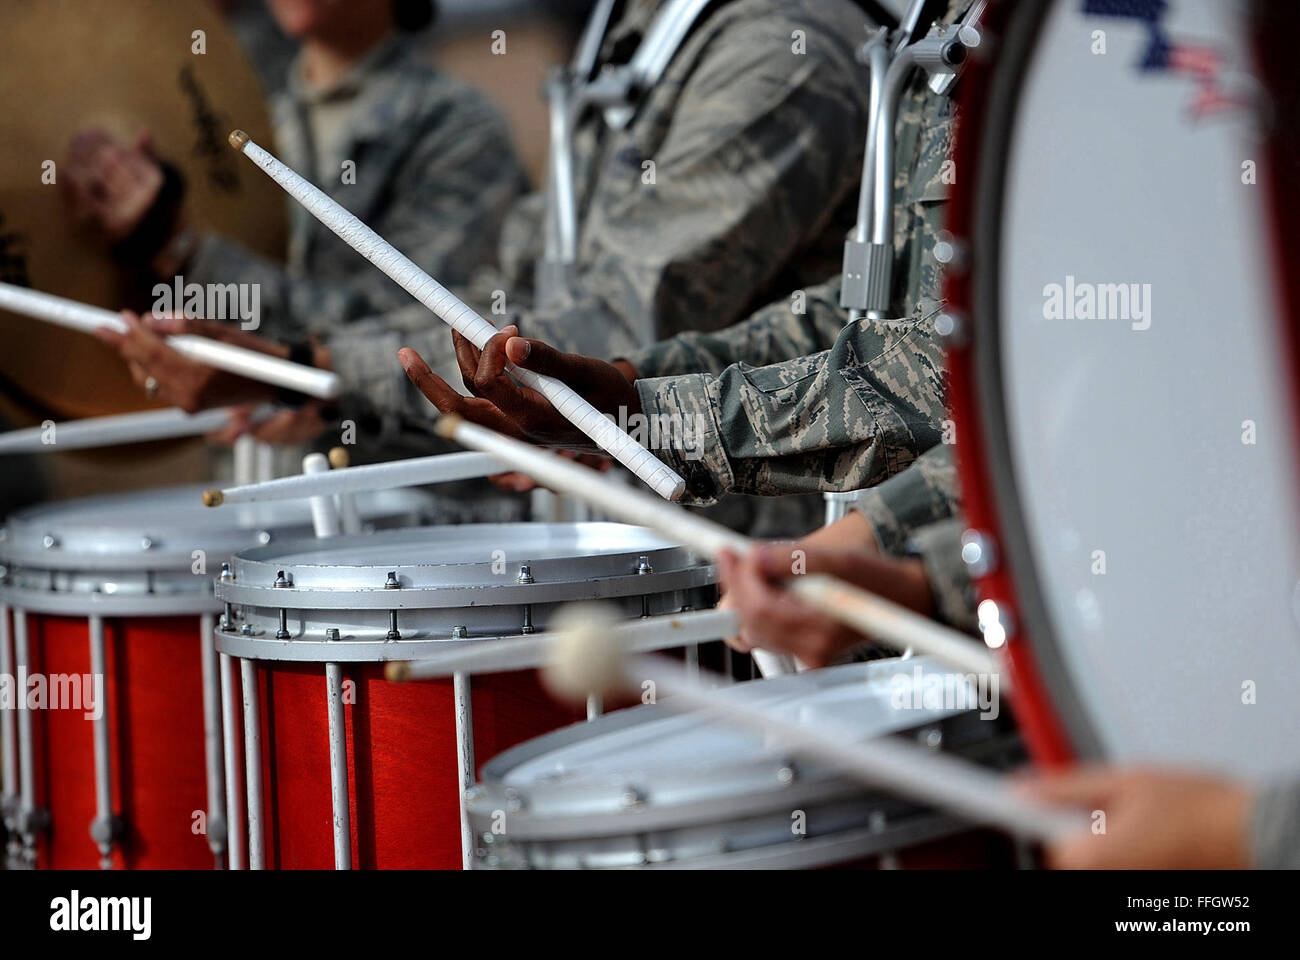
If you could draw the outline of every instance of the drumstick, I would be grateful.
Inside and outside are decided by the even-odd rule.
[[[484,477],[504,472],[508,469],[502,461],[491,455],[468,452],[439,455],[335,470],[325,473],[301,474],[258,483],[204,491],[203,504],[213,507],[226,503],[243,503],[302,498],[388,489]]]
[[[323,224],[435,314],[481,349],[498,330],[339,204],[252,141],[244,131],[231,132],[229,142],[238,151],[246,155]],[[676,500],[685,490],[684,480],[563,382],[508,363],[507,369],[517,380],[543,394],[558,412],[665,499]]]
[[[532,636],[495,640],[486,643],[469,641],[445,651],[414,661],[390,661],[385,668],[386,680],[399,681],[446,677],[456,673],[479,674],[519,670],[543,666],[549,661],[555,635],[548,632]],[[628,651],[645,652],[676,647],[733,636],[740,629],[735,611],[727,609],[710,609],[627,621],[614,621],[609,628],[611,642],[616,642]]]
[[[257,351],[194,335],[185,334],[165,337],[169,346],[193,360],[215,368],[319,398],[332,399],[339,395],[341,388],[338,376],[332,372],[296,363]],[[75,301],[0,282],[0,308],[82,332],[91,333],[103,326],[119,333],[127,333],[127,326],[119,315],[111,311]]]
[[[822,760],[857,780],[950,812],[973,823],[998,827],[1013,835],[1046,842],[1085,828],[1088,822],[1082,811],[1045,804],[1021,796],[1010,787],[1007,777],[967,761],[885,735],[865,742],[855,732],[824,721],[790,720],[766,708],[717,693],[703,676],[695,680],[679,665],[661,656],[633,655],[611,640],[609,615],[580,604],[558,623],[555,655],[544,678],[553,690],[572,699],[624,689],[642,690],[652,683],[657,701],[667,706],[685,706],[733,725],[750,728],[793,751]]]
[[[84,419],[0,433],[0,454],[35,453],[94,448],[201,435],[222,429],[227,425],[235,409],[229,407],[206,410],[192,415],[178,408]],[[268,406],[255,409],[253,421],[260,421],[270,414],[272,408]]]
[[[624,522],[652,528],[710,559],[725,549],[744,554],[756,544],[751,539],[679,507],[613,483],[595,471],[541,449],[525,444],[452,415],[443,416],[434,424],[437,434],[493,456],[558,492],[564,492]],[[881,597],[823,574],[802,574],[787,580],[788,589],[828,616],[899,650],[913,648],[919,653],[928,654],[968,673],[1000,673],[1000,661],[993,653],[973,639]]]

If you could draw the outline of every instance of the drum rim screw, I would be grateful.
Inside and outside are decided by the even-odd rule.
[[[337,641],[340,639],[341,635],[339,628],[335,627],[328,627],[325,631],[325,640],[331,642]]]
[[[515,581],[520,584],[533,584],[535,581],[531,571],[531,566],[528,564],[521,564]]]
[[[42,536],[42,545],[44,549],[56,549],[59,545],[59,540],[54,534],[47,533]]]
[[[997,552],[992,538],[985,532],[971,528],[962,532],[960,540],[962,559],[972,577],[979,578],[987,576],[997,569]]]
[[[468,634],[467,627],[464,625],[453,625],[451,632],[451,639],[468,639]]]
[[[792,764],[784,764],[777,771],[777,778],[778,782],[784,785],[791,785],[797,778],[797,773]]]
[[[643,792],[634,786],[627,786],[620,792],[619,802],[620,806],[626,809],[638,807],[645,803],[646,798]]]
[[[646,554],[638,557],[637,567],[636,571],[637,575],[648,575],[653,574],[654,570],[649,558]]]
[[[389,571],[384,585],[384,589],[401,589],[402,585],[397,575],[396,571]]]
[[[142,551],[148,551],[154,547],[154,542],[152,538],[146,535],[141,538],[140,544]]]
[[[229,582],[235,579],[229,562],[222,562],[218,579],[223,582]]]
[[[289,588],[293,587],[293,578],[292,573],[286,574],[285,570],[279,570],[272,587],[279,588]]]
[[[931,727],[922,731],[920,737],[924,746],[933,750],[937,750],[942,746],[944,737],[942,729],[938,727]]]
[[[934,331],[944,345],[948,347],[959,347],[966,346],[968,326],[966,318],[961,312],[950,310],[944,310],[937,315],[934,322]]]
[[[256,538],[261,545],[266,545],[270,543],[272,539],[272,535],[270,531],[262,530],[257,533]]]

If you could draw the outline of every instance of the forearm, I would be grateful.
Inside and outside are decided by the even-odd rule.
[[[891,477],[940,440],[943,395],[941,354],[929,319],[908,323],[863,321],[842,331],[833,350],[762,368],[733,365],[718,376],[698,375],[639,380],[636,385],[653,449],[688,479],[691,496],[705,503],[728,491],[761,495],[862,489]]]
[[[685,332],[645,348],[630,352],[626,358],[641,377],[652,378],[693,373],[721,374],[731,364],[743,363],[753,366],[764,366],[813,354],[830,349],[845,326],[847,315],[838,306],[839,284],[837,279],[772,303],[744,320],[722,330]]]
[[[959,514],[960,492],[952,445],[937,444],[926,451],[904,470],[880,485],[863,491],[851,507],[868,520],[880,549],[885,552],[900,553],[916,531]]]

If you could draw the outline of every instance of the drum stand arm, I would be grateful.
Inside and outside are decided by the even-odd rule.
[[[887,52],[889,38],[880,30],[862,49],[871,74],[871,108],[858,222],[845,245],[841,306],[851,310],[851,321],[865,317],[882,318],[888,309],[892,282],[894,213],[892,192],[894,176],[895,123],[901,96],[916,68],[925,69],[930,87],[939,96],[947,95],[970,51],[980,41],[974,25],[985,6],[983,0],[977,0],[960,24],[934,24],[920,41],[903,46],[890,58]]]

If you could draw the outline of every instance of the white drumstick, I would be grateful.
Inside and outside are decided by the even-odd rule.
[[[495,457],[487,454],[467,452],[439,455],[378,464],[338,469],[324,473],[294,475],[265,482],[205,491],[202,501],[210,507],[227,503],[244,503],[335,495],[422,485],[485,477],[508,471],[506,465]]]
[[[454,416],[443,416],[434,427],[441,436],[496,457],[548,487],[569,494],[621,521],[651,528],[709,558],[725,548],[743,554],[755,545],[754,541],[680,507],[663,502],[609,480],[597,472],[542,449],[525,444]],[[892,602],[825,575],[807,574],[792,577],[787,584],[789,589],[832,618],[902,651],[909,648],[938,658],[963,671],[979,674],[1000,673],[1000,661],[993,653],[973,639]]]
[[[703,677],[696,681],[677,663],[659,656],[631,656],[611,639],[608,616],[588,606],[570,612],[557,627],[556,656],[544,678],[550,688],[575,701],[590,694],[606,694],[619,689],[642,690],[651,682],[657,698],[666,707],[684,706],[735,725],[761,731],[767,739],[793,751],[829,763],[853,778],[950,812],[973,823],[996,826],[1014,835],[1046,842],[1088,827],[1084,812],[1038,802],[1015,793],[1006,776],[961,759],[886,736],[863,742],[852,731],[803,717],[796,723],[763,707],[719,694]]]
[[[239,375],[323,399],[336,399],[341,389],[339,377],[333,372],[303,365],[256,351],[199,336],[185,334],[166,337],[166,343],[180,353],[198,362]],[[91,333],[102,326],[124,334],[128,328],[120,316],[114,312],[75,301],[0,282],[0,308],[82,332]]]
[[[190,414],[178,408],[84,419],[10,431],[0,435],[0,454],[51,452],[94,448],[203,435],[224,428],[229,422],[234,408],[217,408]],[[252,415],[255,422],[267,417],[273,408],[260,406]]]
[[[251,159],[318,220],[440,318],[481,349],[498,330],[343,207],[249,139],[242,131],[233,131],[229,138],[233,147]],[[665,499],[676,500],[686,488],[682,478],[561,381],[510,364],[508,370],[516,379],[541,393],[569,421]]]
[[[446,677],[456,673],[479,674],[520,670],[544,666],[549,662],[555,635],[549,632],[531,636],[479,642],[466,641],[448,650],[414,661],[391,661],[385,668],[386,679],[397,681]],[[673,648],[733,636],[739,629],[738,618],[732,609],[709,609],[627,621],[615,621],[609,628],[610,640],[633,652],[647,652]]]

